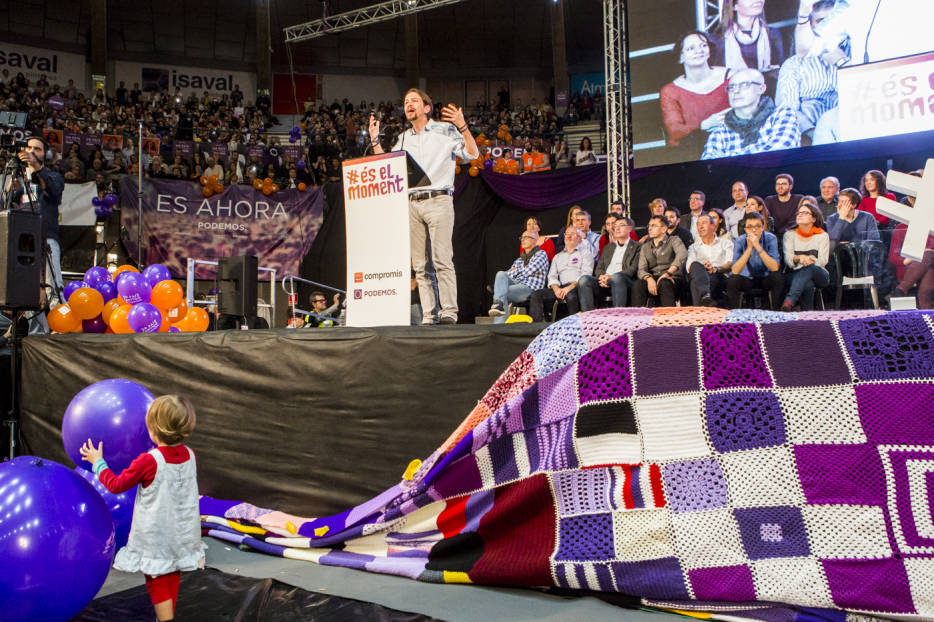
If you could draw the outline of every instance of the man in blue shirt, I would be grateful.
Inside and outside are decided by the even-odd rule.
[[[780,268],[780,259],[777,239],[775,235],[764,230],[764,221],[761,215],[755,212],[747,213],[739,225],[739,229],[746,232],[735,240],[731,274],[727,282],[727,296],[730,309],[740,308],[740,293],[748,292],[754,287],[765,289],[771,293],[771,303],[773,310],[778,310],[782,300],[784,281]]]

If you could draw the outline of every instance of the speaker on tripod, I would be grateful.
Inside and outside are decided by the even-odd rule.
[[[232,257],[220,258],[218,268],[218,309],[221,314],[251,318],[257,316],[257,272],[258,262],[256,257],[251,255],[241,255]]]
[[[40,308],[40,289],[41,277],[45,263],[45,242],[42,232],[42,218],[37,212],[7,210],[0,213],[0,308],[27,310]]]

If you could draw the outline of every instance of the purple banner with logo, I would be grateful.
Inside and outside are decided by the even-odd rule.
[[[82,142],[82,134],[66,130],[63,132],[62,145],[62,152],[65,156],[70,152],[71,146],[75,144],[79,145],[79,150]]]
[[[298,274],[301,260],[307,254],[323,220],[323,194],[320,188],[310,187],[306,191],[284,190],[267,196],[247,185],[230,185],[221,193],[205,199],[200,185],[193,182],[151,179],[143,181],[142,220],[142,242],[146,264],[159,263],[166,265],[176,278],[185,277],[188,259],[216,260],[221,257],[249,254],[257,256],[259,266],[277,270],[277,279],[286,274]],[[137,209],[123,209],[121,223],[131,235],[124,242],[130,257],[137,254]],[[137,180],[129,175],[121,179],[119,191],[121,205],[135,205],[137,201]],[[198,266],[195,278],[215,279],[216,269],[211,266]],[[259,279],[268,281],[269,273],[260,270]]]
[[[249,144],[247,148],[247,156],[248,160],[254,156],[258,158],[260,162],[264,162],[265,154],[265,147],[261,144]]]
[[[194,150],[194,145],[193,141],[183,140],[176,140],[174,143],[174,154],[180,154],[183,159],[189,162],[192,161]]]
[[[229,151],[227,143],[219,142],[214,142],[210,144],[210,152],[217,162],[221,162],[226,163],[228,159]]]
[[[301,145],[295,144],[288,144],[286,145],[281,145],[280,150],[283,156],[290,162],[295,163],[302,158],[302,149]]]
[[[87,157],[99,147],[101,146],[102,142],[101,136],[97,134],[82,134],[80,140],[80,150],[82,157]]]

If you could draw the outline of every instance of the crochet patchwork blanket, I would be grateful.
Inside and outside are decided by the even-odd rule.
[[[623,593],[640,597],[646,606],[706,612],[717,618],[768,620],[845,620],[847,611],[918,619],[934,617],[934,314],[921,312],[774,313],[691,309],[614,309],[575,315],[544,330],[510,366],[444,444],[398,484],[365,503],[332,517],[304,518],[235,501],[201,498],[205,534],[275,555],[438,582],[546,586]]]

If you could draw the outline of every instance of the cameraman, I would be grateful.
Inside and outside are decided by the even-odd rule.
[[[63,288],[61,269],[61,250],[59,242],[59,208],[64,188],[64,179],[61,174],[44,166],[47,147],[43,139],[36,137],[30,137],[24,150],[16,155],[25,167],[24,178],[31,184],[30,193],[37,202],[43,220],[48,246],[50,250],[50,261],[57,295]],[[11,198],[13,206],[24,205],[28,207],[30,199],[19,181],[15,180]],[[50,299],[50,303],[57,302]]]

